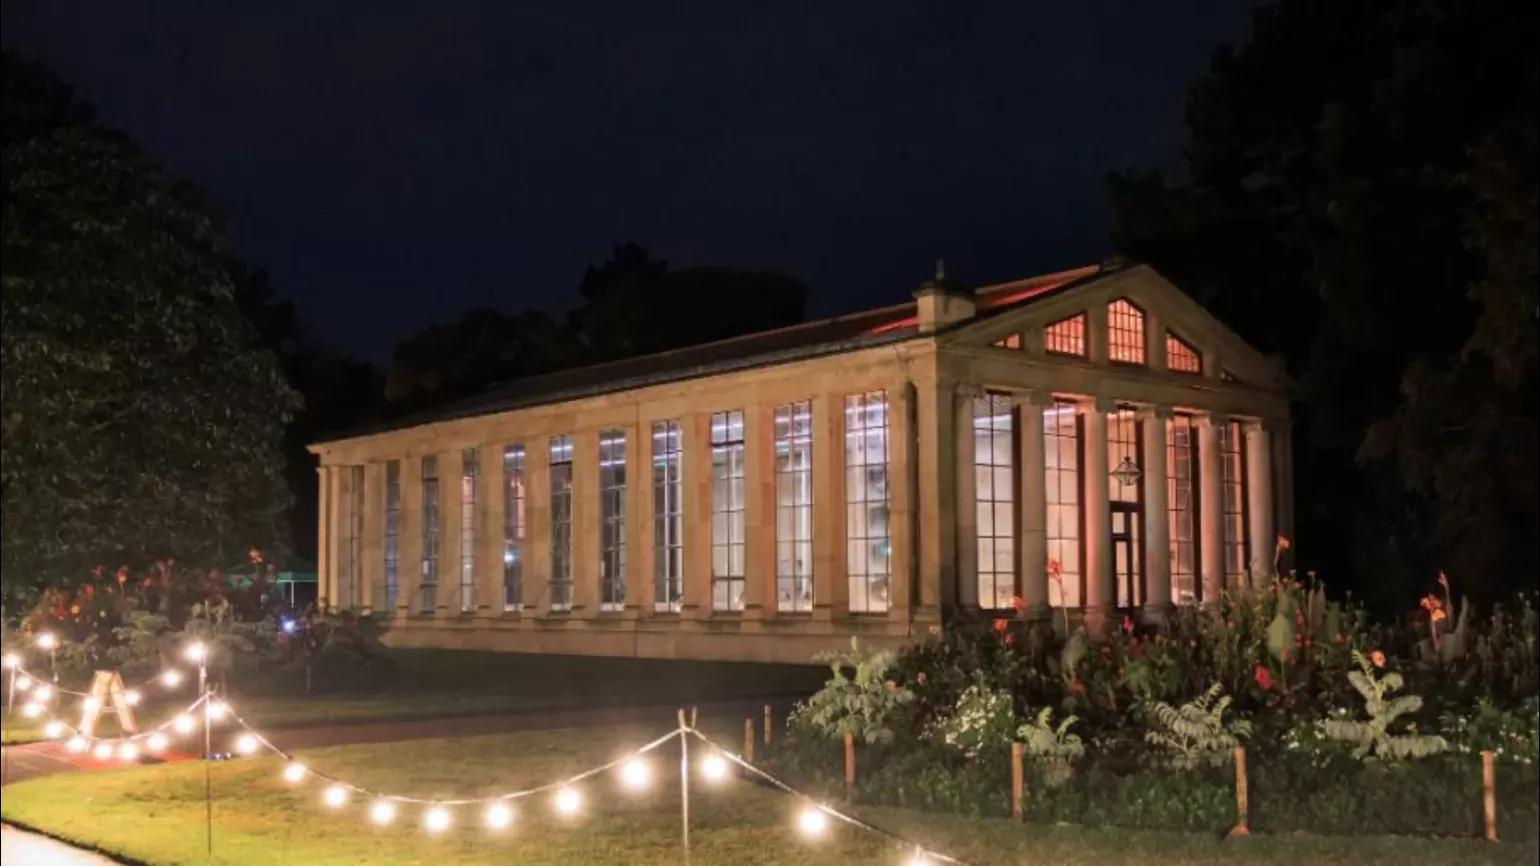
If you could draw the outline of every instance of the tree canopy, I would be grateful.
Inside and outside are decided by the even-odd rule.
[[[301,402],[237,301],[222,218],[199,190],[167,173],[125,137],[96,125],[91,107],[39,65],[4,53],[3,157],[4,191],[0,267],[3,339],[0,343],[0,451],[3,455],[3,551],[0,562],[8,602],[44,586],[71,583],[95,566],[137,565],[164,558],[213,565],[243,555],[248,546],[285,545],[284,427]]]
[[[1466,587],[1492,593],[1534,574],[1536,269],[1535,8],[1516,0],[1424,0],[1392,5],[1283,0],[1257,10],[1248,42],[1216,52],[1210,71],[1191,88],[1188,101],[1187,183],[1175,187],[1150,171],[1131,171],[1111,177],[1115,245],[1125,254],[1148,261],[1191,290],[1262,349],[1281,354],[1299,381],[1303,428],[1297,463],[1299,521],[1305,547],[1335,569],[1359,575],[1363,590],[1387,594],[1427,582],[1439,567],[1461,576]]]

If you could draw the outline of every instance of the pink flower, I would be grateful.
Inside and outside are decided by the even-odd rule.
[[[1265,666],[1258,664],[1255,669],[1254,675],[1255,681],[1265,690],[1271,690],[1273,683],[1270,672]]]

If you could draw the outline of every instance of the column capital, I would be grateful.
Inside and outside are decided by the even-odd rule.
[[[1137,416],[1141,421],[1146,420],[1159,420],[1163,421],[1172,419],[1174,413],[1172,407],[1159,405],[1145,405],[1138,408]]]
[[[955,382],[952,386],[955,395],[959,397],[972,398],[982,397],[986,392],[984,388],[976,383],[968,382]]]
[[[1019,407],[1031,406],[1045,408],[1054,405],[1055,401],[1054,395],[1049,391],[1033,390],[1031,391],[1019,391],[1012,394],[1013,403]]]
[[[1081,402],[1082,411],[1093,411],[1099,414],[1105,415],[1113,413],[1118,410],[1118,402],[1113,398],[1102,396],[1098,396]]]
[[[1248,417],[1241,419],[1244,430],[1273,433],[1289,428],[1287,419],[1282,419],[1266,417]]]

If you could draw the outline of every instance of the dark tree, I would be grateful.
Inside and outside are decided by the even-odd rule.
[[[1534,405],[1512,397],[1534,342],[1534,177],[1516,174],[1535,162],[1533,130],[1534,109],[1523,94],[1534,83],[1535,15],[1533,5],[1511,0],[1427,0],[1398,4],[1334,3],[1285,0],[1257,11],[1250,40],[1238,49],[1223,48],[1188,97],[1190,184],[1174,188],[1148,172],[1113,177],[1114,241],[1120,252],[1150,262],[1191,289],[1258,346],[1283,355],[1300,383],[1299,504],[1303,550],[1336,573],[1351,572],[1365,591],[1404,603],[1407,589],[1426,585],[1441,566],[1470,590],[1494,592],[1534,569],[1534,542],[1519,543],[1508,522],[1489,519],[1504,509],[1534,529]],[[1496,158],[1513,173],[1494,182],[1480,179]],[[1428,371],[1438,371],[1446,391],[1435,395]],[[1483,366],[1520,371],[1503,380]],[[1485,323],[1501,319],[1501,336]]]
[[[223,221],[198,190],[172,177],[127,140],[92,123],[92,109],[43,68],[4,54],[3,158],[4,190],[0,269],[3,274],[3,411],[3,552],[0,561],[8,601],[43,587],[78,580],[93,565],[137,565],[162,557],[214,566],[252,545],[282,548],[287,541],[282,519],[290,498],[283,476],[282,429],[300,403],[273,354],[259,347],[256,331],[243,313],[229,272]]]

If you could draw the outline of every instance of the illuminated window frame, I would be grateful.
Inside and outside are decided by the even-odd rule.
[[[604,611],[622,611],[625,605],[626,589],[626,555],[627,441],[623,430],[602,431],[599,441],[599,476],[601,503],[600,526],[600,609]]]
[[[503,573],[504,610],[517,610],[522,609],[524,544],[527,525],[526,500],[525,450],[523,445],[515,444],[504,447],[503,471],[504,501],[505,507]]]
[[[683,577],[682,444],[680,425],[677,420],[655,421],[652,426],[652,449],[654,512],[654,609],[663,612],[679,612],[682,604]]]
[[[1076,403],[1057,400],[1053,405],[1044,407],[1046,531],[1046,544],[1049,563],[1049,602],[1052,607],[1080,608],[1084,595],[1084,535],[1082,503],[1083,427]]]
[[[1167,369],[1172,372],[1196,375],[1201,375],[1203,371],[1201,354],[1194,346],[1175,334],[1168,331],[1166,335],[1165,345],[1166,349]]]
[[[436,454],[421,458],[422,517],[421,538],[422,550],[420,594],[420,611],[431,614],[436,608],[436,595],[438,583],[439,522],[440,515],[438,464]]]
[[[1201,600],[1201,582],[1198,578],[1199,572],[1198,532],[1199,520],[1196,480],[1198,453],[1197,428],[1191,415],[1175,414],[1167,422],[1167,494],[1170,552],[1170,571],[1173,601],[1178,604],[1195,604]]]
[[[1009,395],[988,393],[973,398],[973,416],[978,603],[980,609],[1001,610],[1009,608],[1015,595],[1016,561],[1016,483],[1013,403]]]
[[[344,574],[347,591],[346,599],[349,607],[360,607],[363,566],[363,541],[362,537],[364,502],[364,466],[350,466],[348,470],[348,484],[347,517],[345,525],[344,552],[346,557]]]
[[[777,611],[808,612],[812,610],[814,589],[813,548],[812,404],[809,400],[776,407],[774,411],[774,452],[776,487],[776,527]]]
[[[573,580],[572,565],[573,539],[572,535],[573,439],[571,433],[550,438],[550,462],[549,475],[551,570],[549,585],[550,608],[554,611],[569,611],[573,601]]]
[[[389,460],[385,465],[383,553],[385,602],[388,611],[395,611],[399,586],[400,556],[400,534],[402,510],[400,460]]]
[[[1107,329],[1108,359],[1115,363],[1142,365],[1147,364],[1146,335],[1146,318],[1143,310],[1126,299],[1118,299],[1109,303],[1107,310]]]
[[[1241,422],[1236,420],[1218,421],[1221,466],[1223,521],[1224,569],[1226,587],[1241,587],[1247,584],[1250,556],[1250,542],[1248,528],[1248,515],[1245,442]]]
[[[1011,350],[1021,350],[1023,346],[1022,341],[1022,337],[1020,333],[1012,333],[991,344],[992,346]]]
[[[479,494],[480,462],[478,449],[471,448],[462,450],[460,533],[460,608],[462,613],[474,612],[476,605],[476,550],[479,531]]]
[[[745,418],[742,409],[712,414],[711,419],[712,465],[712,604],[715,611],[736,612],[744,609],[746,590],[746,523]]]
[[[1138,509],[1126,519],[1134,521],[1129,533],[1134,537],[1133,555],[1137,572],[1124,581],[1116,572],[1123,564],[1114,552],[1112,567],[1114,576],[1116,605],[1121,608],[1136,607],[1143,604],[1147,596],[1148,563],[1146,530],[1143,524],[1147,485],[1150,480],[1144,472],[1142,423],[1137,410],[1124,406],[1108,414],[1106,419],[1108,463],[1114,472],[1126,459],[1140,470],[1139,478],[1131,485],[1125,485],[1114,478],[1109,481],[1109,504],[1133,505]]]
[[[1044,349],[1049,354],[1086,358],[1087,352],[1086,332],[1087,328],[1087,315],[1083,312],[1046,325],[1044,332]]]
[[[846,564],[850,610],[854,613],[885,613],[890,606],[891,558],[891,526],[889,458],[889,406],[886,390],[846,396],[845,423],[845,466],[846,470],[847,550]]]

